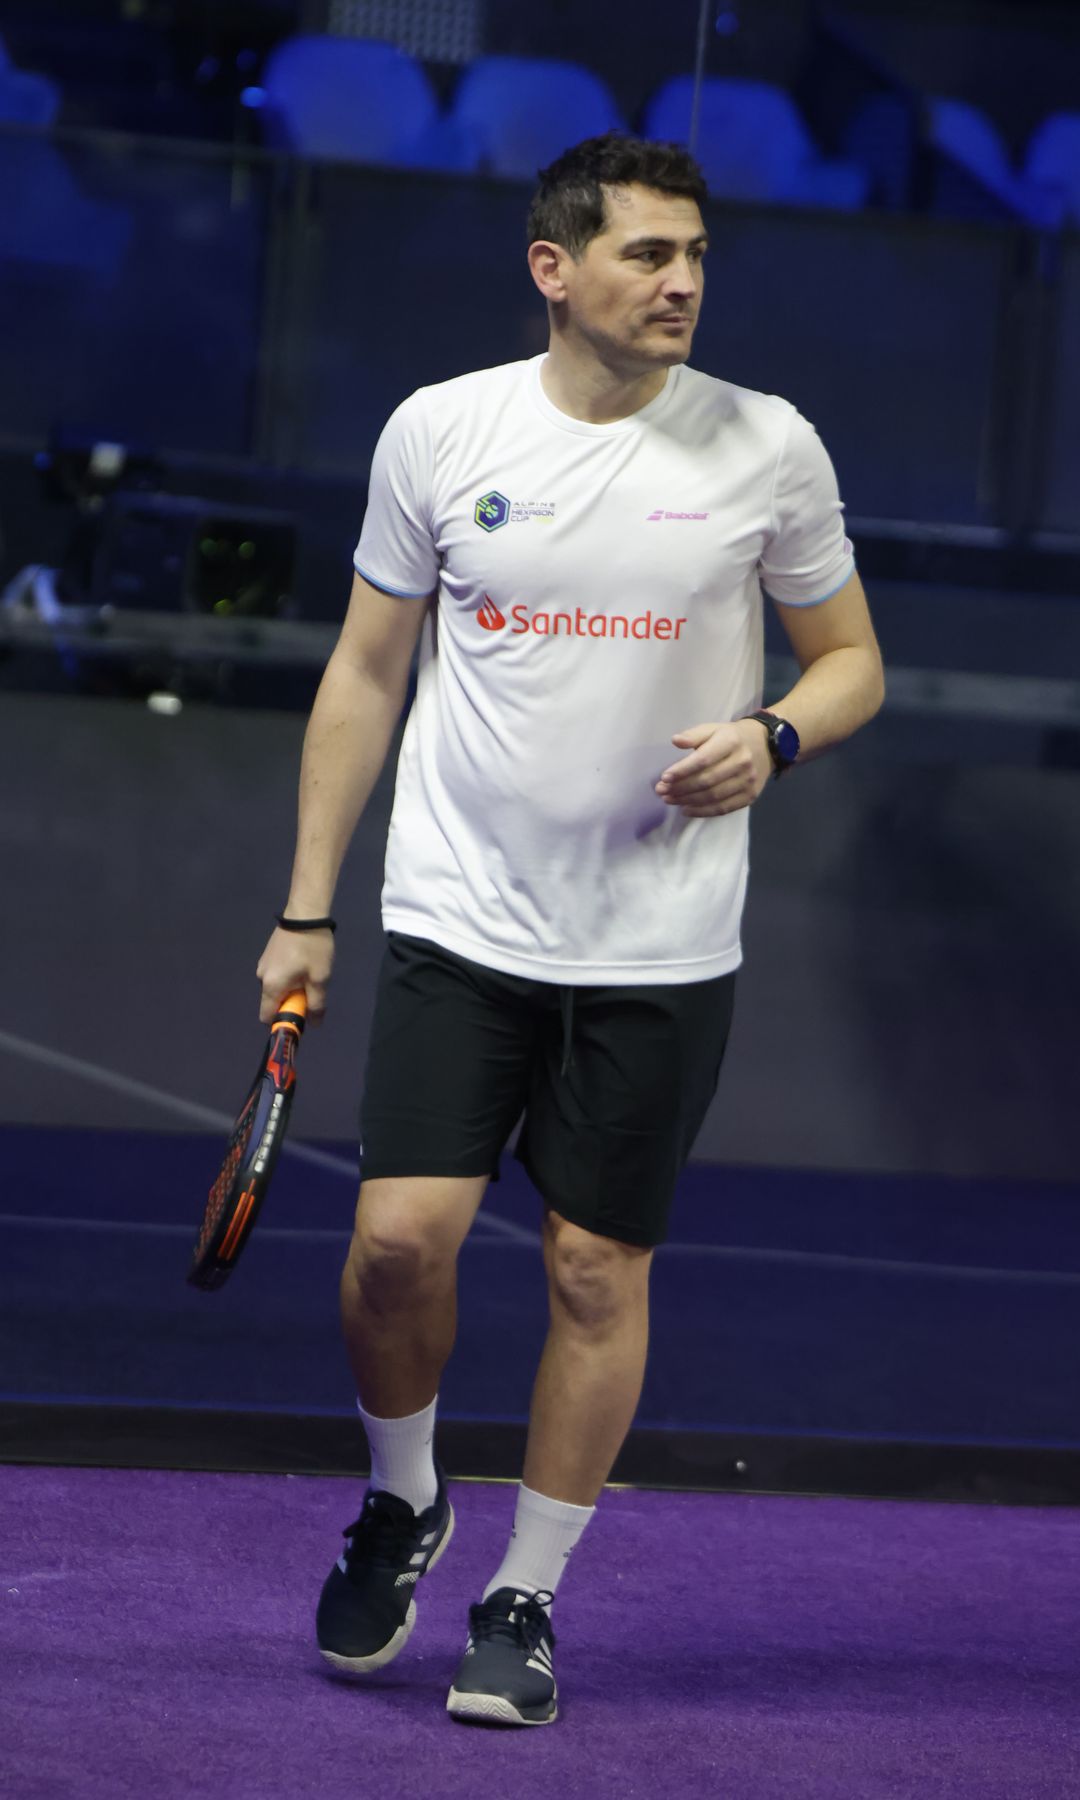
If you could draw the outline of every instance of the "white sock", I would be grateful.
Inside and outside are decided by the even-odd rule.
[[[499,1588],[514,1587],[520,1593],[528,1595],[545,1590],[554,1595],[569,1557],[596,1509],[560,1502],[533,1491],[522,1484],[519,1489],[513,1530],[504,1560],[484,1591],[485,1600]]]
[[[371,1453],[370,1491],[387,1492],[403,1498],[417,1514],[434,1503],[437,1493],[437,1477],[434,1463],[433,1442],[437,1397],[426,1409],[403,1418],[381,1419],[369,1414],[357,1403]]]

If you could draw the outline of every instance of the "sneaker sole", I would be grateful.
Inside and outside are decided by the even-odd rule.
[[[460,1692],[452,1687],[447,1698],[447,1711],[454,1717],[462,1720],[516,1726],[536,1726],[554,1723],[558,1716],[557,1706],[553,1706],[551,1712],[541,1717],[530,1717],[523,1714],[506,1698],[482,1693]]]
[[[340,1672],[363,1675],[374,1672],[394,1660],[408,1642],[416,1622],[416,1600],[410,1600],[406,1616],[401,1626],[381,1649],[366,1657],[347,1657],[320,1647],[320,1653],[326,1662]],[[424,1576],[436,1565],[450,1543],[455,1527],[455,1516],[451,1505],[446,1529],[423,1571]]]

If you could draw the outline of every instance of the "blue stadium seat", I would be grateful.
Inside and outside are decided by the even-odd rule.
[[[577,141],[612,130],[626,130],[607,85],[584,67],[560,61],[489,55],[475,60],[463,74],[451,110],[451,118],[472,143],[477,166],[495,174],[532,180],[540,170]]]
[[[5,197],[0,210],[0,261],[82,270],[108,278],[114,274],[130,238],[131,220],[124,210],[81,193],[61,152],[46,135],[60,109],[61,91],[45,77],[12,67],[0,45],[0,122],[29,129],[0,134],[0,189]]]
[[[463,170],[472,166],[470,146],[440,113],[435,93],[422,67],[402,50],[381,41],[301,34],[283,41],[271,53],[262,75],[264,137],[269,144],[310,157],[396,166]]]
[[[1007,145],[992,120],[976,106],[943,96],[928,99],[928,137],[931,144],[976,178],[1008,213],[1037,227],[1053,227],[1061,222],[1061,208],[1050,194],[1014,170]],[[944,190],[945,197],[935,209],[952,214],[965,208],[955,205],[955,196]]]
[[[115,275],[131,239],[132,221],[125,208],[89,197],[79,189],[59,149],[42,135],[0,135],[0,186],[6,197],[0,212],[0,261],[83,271],[108,280]]]
[[[819,154],[792,100],[774,85],[747,80],[711,78],[702,83],[696,153],[712,193],[718,197],[825,207],[844,211],[858,210],[865,202],[869,184],[868,174],[854,163],[824,160]],[[694,82],[690,75],[670,79],[653,97],[646,108],[644,127],[647,137],[687,144],[691,125]]]
[[[0,63],[0,122],[37,127],[52,127],[59,110],[61,96],[58,87],[45,77],[17,69],[7,62],[5,53]]]
[[[986,114],[972,104],[943,97],[933,97],[928,102],[929,137],[934,146],[945,151],[990,183],[1007,183],[1012,174],[1009,153],[1001,134]]]
[[[1080,113],[1059,113],[1050,116],[1037,128],[1028,144],[1024,171],[1029,182],[1045,194],[1050,202],[1059,206],[1063,220],[1067,218],[1073,225],[1080,225]]]

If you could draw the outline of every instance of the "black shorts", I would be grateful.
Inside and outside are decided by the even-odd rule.
[[[687,984],[563,986],[495,971],[424,939],[390,932],[378,982],[360,1114],[362,1178],[497,1175],[499,1155],[522,1112],[525,1118],[515,1151],[548,1207],[587,1230],[635,1245],[654,1246],[664,1238],[674,1187],[715,1091],[731,1022],[735,974]]]

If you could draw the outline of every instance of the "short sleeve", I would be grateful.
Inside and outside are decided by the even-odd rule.
[[[759,564],[762,586],[772,599],[787,605],[814,605],[829,598],[848,581],[855,568],[852,546],[844,531],[843,509],[834,468],[813,426],[797,412],[793,412],[779,455],[775,475],[770,535]]]
[[[421,597],[431,593],[437,584],[439,566],[431,529],[432,446],[423,393],[421,389],[400,405],[388,420],[376,446],[370,474],[367,508],[353,563],[358,573],[375,586],[399,597]]]

